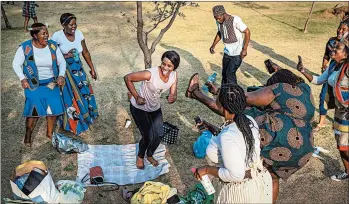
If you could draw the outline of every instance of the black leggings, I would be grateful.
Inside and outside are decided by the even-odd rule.
[[[146,152],[147,157],[152,157],[155,151],[159,145],[160,143],[160,139],[163,135],[163,119],[162,112],[161,108],[153,112],[147,112],[140,109],[136,108],[131,104],[130,105],[130,110],[133,118],[142,136],[141,140],[139,142],[139,150],[138,155],[140,158],[144,158]]]

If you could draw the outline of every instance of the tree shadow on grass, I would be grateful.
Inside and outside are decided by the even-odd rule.
[[[195,72],[198,72],[200,77],[207,78],[208,76],[208,74],[206,73],[200,60],[197,58],[191,53],[187,51],[180,48],[168,45],[161,43],[160,46],[168,50],[175,50],[179,54],[181,58],[185,59],[190,65],[193,70],[195,70]]]
[[[187,51],[180,48],[164,44],[160,44],[163,48],[167,49],[171,49],[177,51],[181,57],[182,58],[186,60],[190,65],[193,71],[194,70],[199,74],[200,79],[207,79],[209,75],[206,72],[200,60],[197,58],[191,53]],[[210,68],[219,75],[221,75],[221,70],[222,72],[221,66],[218,65],[213,63],[208,63],[210,64]],[[238,84],[244,88],[248,87],[247,86],[243,84]],[[184,85],[185,89],[183,89],[183,93],[186,90],[187,86],[187,85]],[[187,82],[186,80],[185,83],[188,84],[189,80],[189,77]],[[221,82],[217,80],[218,84],[219,83]],[[223,56],[223,53],[220,54]],[[203,85],[201,84],[200,84],[201,86]]]
[[[269,56],[279,61],[296,70],[297,64],[297,63],[289,59],[288,58],[277,53],[271,48],[267,46],[258,43],[258,42],[251,40],[250,42],[253,48],[259,51],[264,54]],[[312,75],[317,75],[317,74],[313,72],[308,70]]]

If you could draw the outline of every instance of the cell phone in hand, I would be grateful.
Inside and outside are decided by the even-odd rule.
[[[267,70],[269,73],[270,74],[274,73],[275,71],[273,67],[273,62],[269,59],[268,59],[264,61],[265,67],[266,65]]]
[[[194,118],[195,122],[199,129],[201,131],[205,129],[205,126],[202,124],[203,122],[199,116],[198,116]]]
[[[302,58],[299,54],[298,56],[298,59],[299,63],[302,63]]]

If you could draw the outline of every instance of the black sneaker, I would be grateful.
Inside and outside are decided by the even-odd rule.
[[[344,173],[334,175],[332,176],[331,177],[332,180],[339,181],[348,180],[349,179],[349,175],[347,173],[343,172]]]

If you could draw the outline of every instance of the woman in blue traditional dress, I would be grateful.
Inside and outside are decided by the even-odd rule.
[[[23,116],[26,117],[26,131],[24,140],[24,144],[28,147],[31,147],[31,136],[37,122],[40,117],[46,117],[47,123],[47,137],[52,138],[54,124],[56,120],[56,116],[60,115],[64,112],[62,99],[60,93],[59,86],[63,86],[66,67],[66,63],[60,49],[59,50],[55,41],[48,40],[49,34],[45,25],[41,23],[34,23],[31,27],[30,33],[33,39],[23,42],[18,48],[13,61],[13,68],[19,78],[24,89],[25,99],[26,97]]]
[[[343,42],[338,42],[335,48],[331,53],[331,59],[335,61],[335,65],[334,69],[330,70],[328,69],[319,76],[314,76],[308,73],[301,62],[299,62],[297,68],[308,80],[314,84],[320,85],[326,83],[333,87],[333,94],[335,98],[335,112],[334,117],[333,128],[337,145],[343,164],[345,168],[345,172],[342,172],[335,175],[331,176],[331,179],[336,181],[349,180],[349,121],[349,62],[348,58],[349,52],[349,41],[347,37]],[[343,30],[348,30],[349,24],[349,18],[344,22],[343,22],[341,27],[344,27],[338,32],[343,32]]]
[[[276,70],[276,71],[267,81],[266,85],[255,91],[245,93],[248,106],[243,113],[250,116],[258,123],[260,133],[261,155],[264,161],[263,165],[269,170],[273,180],[273,204],[277,199],[279,188],[279,178],[286,179],[306,164],[314,152],[311,122],[315,111],[314,102],[310,87],[305,83],[303,79],[297,76],[287,69]],[[198,81],[197,75],[192,77],[187,90],[186,96],[197,100],[204,104],[219,115],[222,115],[222,109],[218,107],[219,102],[205,95],[200,91]],[[220,89],[213,92],[220,94]]]
[[[63,29],[54,33],[51,38],[52,40],[56,41],[66,60],[67,66],[65,85],[62,92],[65,110],[64,114],[61,119],[61,124],[64,129],[72,132],[76,135],[80,135],[84,131],[88,130],[89,126],[93,123],[98,116],[97,106],[93,90],[90,82],[82,66],[82,63],[80,59],[80,52],[91,70],[90,73],[92,78],[96,80],[97,77],[94,66],[92,62],[91,57],[86,45],[84,37],[81,31],[77,29],[76,18],[73,14],[67,13],[61,14],[60,21]]]

